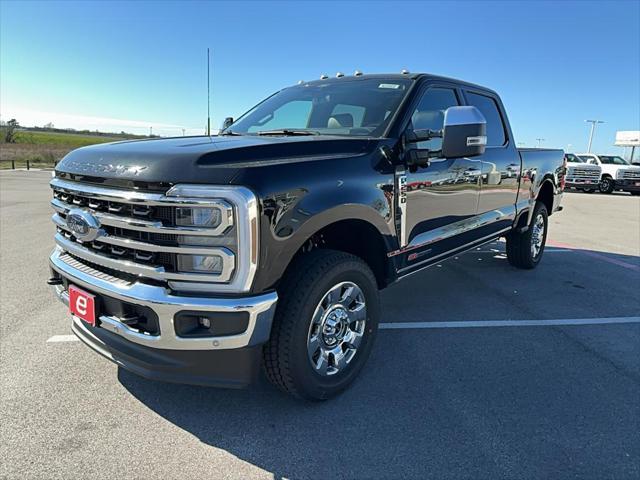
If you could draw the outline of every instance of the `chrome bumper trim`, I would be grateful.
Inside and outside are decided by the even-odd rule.
[[[50,264],[52,269],[75,285],[93,292],[127,302],[151,308],[158,316],[160,334],[156,336],[146,335],[133,330],[113,316],[100,316],[101,327],[137,344],[160,349],[189,350],[213,350],[241,348],[266,341],[267,329],[263,328],[267,323],[270,327],[277,301],[277,294],[273,292],[251,297],[235,298],[217,298],[187,297],[171,295],[165,288],[142,283],[135,283],[128,286],[116,284],[87,274],[61,260],[62,250],[57,247],[50,256]],[[175,314],[186,310],[190,311],[223,312],[246,312],[250,315],[247,330],[240,334],[227,336],[199,338],[183,338],[176,335],[173,323]],[[68,306],[69,297],[63,286],[57,285],[54,290],[58,298]],[[83,327],[80,319],[74,318],[74,328]]]

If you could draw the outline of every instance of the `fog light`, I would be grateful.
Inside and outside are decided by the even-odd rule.
[[[223,269],[223,260],[221,256],[215,255],[208,256],[202,255],[186,255],[180,254],[177,256],[178,270],[182,272],[220,274]]]
[[[221,210],[218,208],[202,207],[195,207],[191,208],[176,208],[176,224],[180,226],[195,226],[209,228],[215,228],[221,224],[222,214]]]
[[[205,317],[200,317],[199,322],[200,325],[205,328],[209,329],[211,326],[211,322],[209,318]]]

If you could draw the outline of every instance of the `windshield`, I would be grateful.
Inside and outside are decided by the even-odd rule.
[[[344,80],[338,79],[332,81],[308,83],[284,89],[270,97],[245,114],[223,132],[223,134],[303,134],[326,135],[367,136],[381,136],[407,93],[412,80],[370,79]]]
[[[582,159],[581,159],[577,156],[573,154],[565,154],[566,161],[569,163],[584,163]]]
[[[626,165],[628,165],[628,163],[622,158],[618,156],[607,156],[599,155],[600,160],[602,164]]]
[[[581,155],[577,156],[585,163],[596,165],[597,165],[597,162],[595,158],[590,156]]]

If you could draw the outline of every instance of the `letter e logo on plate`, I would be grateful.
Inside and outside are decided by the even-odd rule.
[[[95,326],[96,315],[95,308],[95,296],[76,287],[73,285],[69,285],[69,306],[71,314],[79,318],[89,324]]]

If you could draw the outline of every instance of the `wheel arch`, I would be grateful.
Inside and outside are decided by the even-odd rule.
[[[270,267],[270,277],[276,287],[279,281],[294,262],[297,257],[317,248],[326,248],[346,252],[359,257],[367,263],[375,275],[379,288],[383,288],[393,281],[395,277],[395,269],[392,262],[388,259],[387,253],[397,248],[393,243],[397,241],[390,227],[382,216],[372,208],[361,205],[348,205],[334,208],[315,215],[302,225],[296,232],[277,253],[280,259],[277,264]]]
[[[550,178],[545,178],[541,184],[536,196],[536,201],[542,202],[545,206],[547,210],[547,214],[551,216],[553,212],[554,196],[555,192],[554,181]]]

